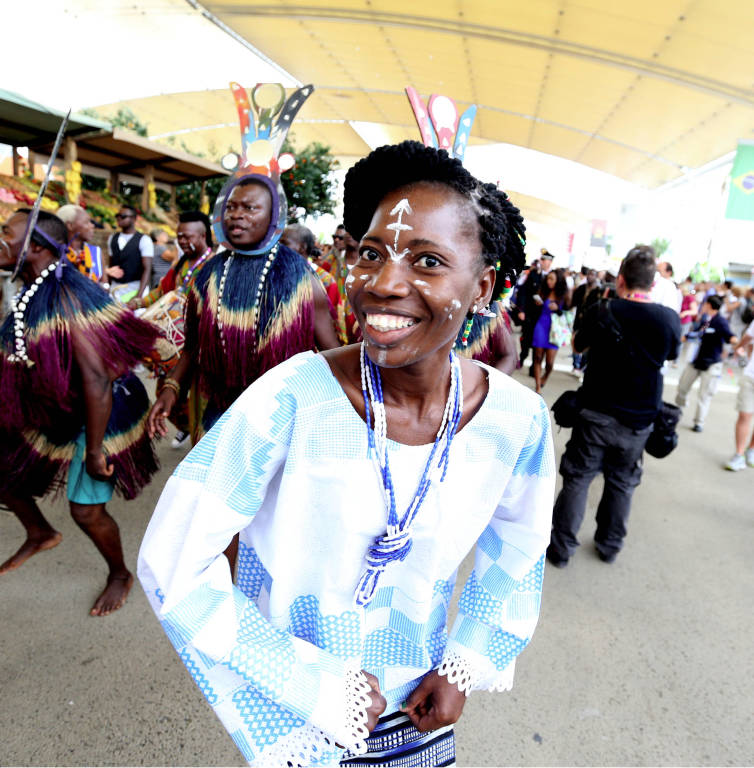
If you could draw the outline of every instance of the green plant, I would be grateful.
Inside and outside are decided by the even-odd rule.
[[[87,206],[87,210],[91,217],[101,224],[105,225],[105,224],[113,228],[117,227],[115,216],[115,211],[104,206],[94,203],[89,203]]]
[[[81,110],[81,114],[111,123],[115,127],[123,127],[141,136],[148,137],[148,126],[140,121],[133,111],[122,106],[115,115],[105,115],[100,113],[97,109],[91,108],[86,108]]]
[[[670,244],[669,240],[657,237],[653,239],[650,244],[653,248],[658,259],[666,252]]]
[[[297,151],[289,140],[285,140],[281,152],[290,152],[296,159],[296,166],[282,174],[281,180],[289,204],[289,219],[292,224],[298,219],[295,215],[298,208],[303,208],[306,216],[333,212],[335,204],[333,197],[335,182],[332,173],[338,166],[338,162],[330,153],[330,148],[318,142],[314,142]]]
[[[107,180],[99,177],[86,174],[82,174],[81,179],[81,183],[82,189],[94,191],[102,193],[106,191],[107,185]]]
[[[176,186],[176,204],[179,210],[183,211],[194,210],[199,210],[201,198],[201,181],[194,181]],[[206,180],[206,194],[209,201],[211,210],[215,200],[226,180],[225,176]]]

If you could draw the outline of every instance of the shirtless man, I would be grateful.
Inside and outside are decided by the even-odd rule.
[[[43,516],[36,499],[60,486],[67,471],[67,493],[72,517],[107,562],[107,584],[90,611],[92,616],[104,616],[122,607],[134,581],[124,561],[118,526],[105,508],[115,488],[127,498],[135,496],[158,468],[143,426],[149,400],[139,380],[127,371],[153,346],[156,330],[133,316],[131,311],[119,306],[68,261],[66,224],[52,214],[41,212],[25,257],[21,254],[29,211],[18,211],[3,225],[0,243],[0,270],[12,270],[20,262],[23,287],[13,302],[13,310],[0,329],[0,396],[5,404],[0,414],[0,458],[4,470],[0,479],[0,502],[14,513],[26,530],[26,539],[19,549],[0,565],[0,576],[13,571],[36,553],[58,546],[62,537]]]

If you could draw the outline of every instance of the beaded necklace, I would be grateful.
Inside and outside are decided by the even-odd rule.
[[[254,313],[254,320],[252,326],[255,330],[254,336],[255,340],[255,346],[258,339],[258,332],[257,325],[259,317],[259,309],[261,297],[266,277],[277,254],[278,250],[278,244],[276,243],[268,254],[267,260],[262,270],[252,310]],[[226,281],[230,267],[234,254],[232,253],[228,259],[223,270],[219,286],[217,304],[217,324],[223,351],[226,352],[226,342],[223,331],[223,324],[221,315],[222,309],[222,299]]]
[[[29,287],[25,286],[11,299],[11,310],[14,320],[15,352],[8,356],[9,362],[25,363],[28,367],[32,367],[35,363],[29,359],[24,337],[25,321],[25,312],[31,300],[48,276],[55,272],[61,260],[47,266]]]
[[[194,273],[208,257],[211,252],[211,248],[209,246],[199,259],[198,258],[193,265],[187,272],[183,279],[180,291],[182,293],[186,293],[188,289],[188,285]]]
[[[629,300],[651,301],[651,296],[648,294],[640,292],[631,292],[626,294],[625,298]]]
[[[372,599],[380,576],[390,562],[404,560],[412,548],[411,527],[424,500],[435,475],[440,474],[439,482],[443,482],[447,473],[450,447],[461,419],[463,407],[463,397],[461,368],[458,359],[452,351],[449,355],[450,365],[450,385],[441,423],[416,491],[400,521],[396,509],[395,494],[389,464],[387,444],[387,426],[380,372],[379,367],[368,358],[363,341],[360,352],[362,391],[364,400],[369,450],[381,479],[388,515],[386,530],[369,548],[366,555],[366,568],[361,577],[353,600],[358,607],[366,607]],[[433,463],[439,451],[439,457],[434,468]],[[372,423],[371,412],[374,416],[374,427]]]

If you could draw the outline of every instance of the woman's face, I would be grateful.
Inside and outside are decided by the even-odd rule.
[[[423,359],[442,348],[450,349],[466,316],[474,304],[482,306],[490,301],[495,274],[493,266],[481,267],[481,247],[478,224],[469,202],[450,188],[435,184],[417,184],[390,192],[377,207],[368,230],[360,242],[359,257],[347,280],[347,292],[360,325],[370,358],[379,365],[387,367],[403,367]]]
[[[554,290],[557,280],[557,275],[553,272],[547,273],[546,282],[547,286],[551,291]]]

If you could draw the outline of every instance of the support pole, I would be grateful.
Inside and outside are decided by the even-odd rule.
[[[149,188],[154,182],[154,167],[151,165],[147,165],[143,177],[143,186],[141,200],[141,205],[142,211],[147,212],[151,209],[149,198]]]

